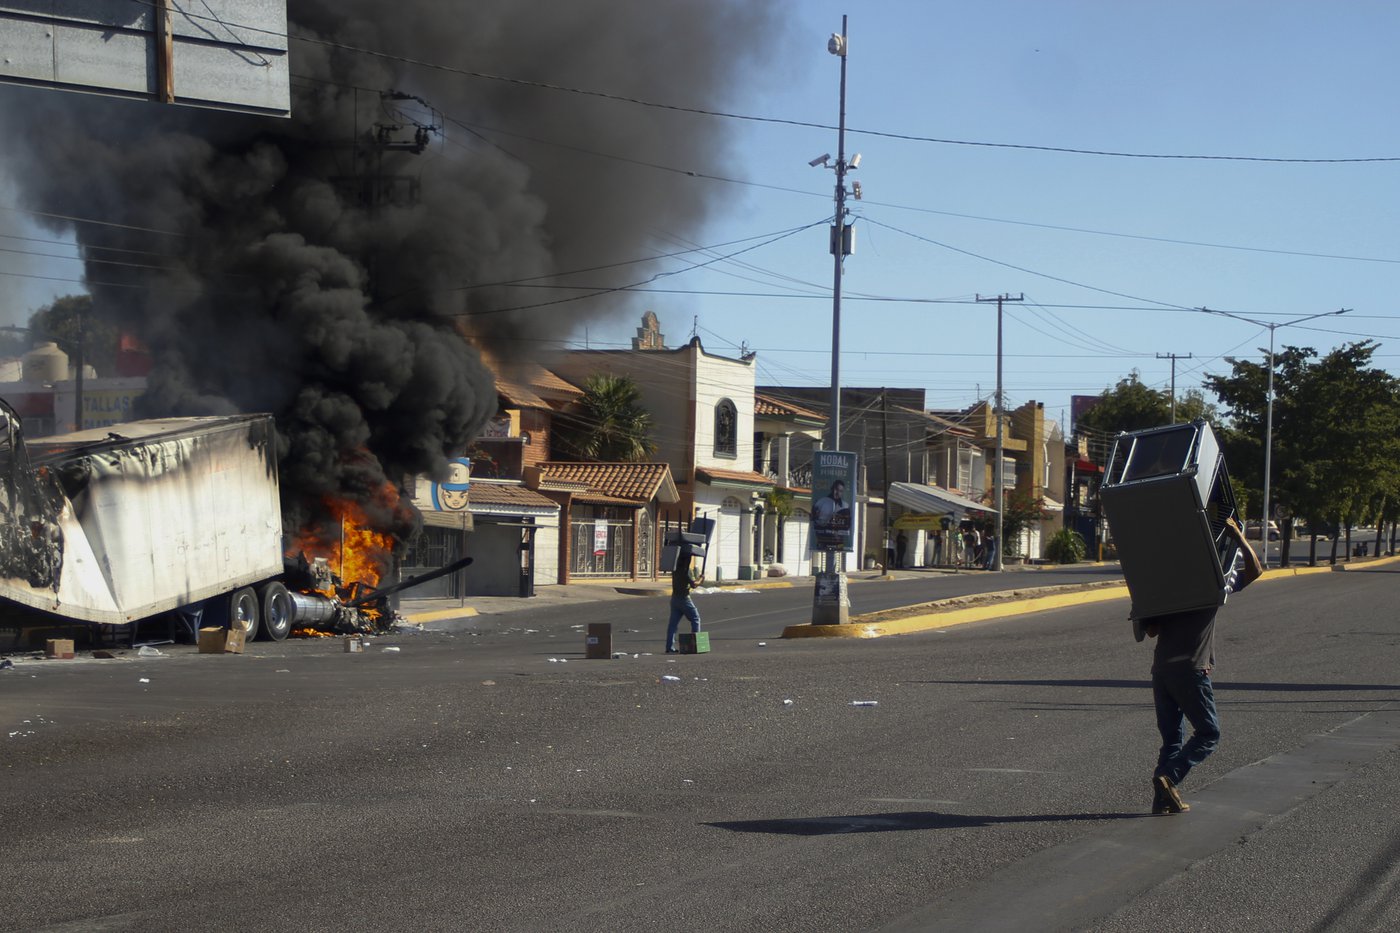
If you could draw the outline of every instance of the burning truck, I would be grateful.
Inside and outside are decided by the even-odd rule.
[[[327,634],[385,631],[393,622],[390,594],[466,566],[471,558],[385,588],[377,586],[389,568],[392,540],[356,525],[351,516],[342,515],[338,541],[312,536],[288,538],[283,530],[273,418],[263,414],[152,419],[25,442],[18,413],[0,400],[0,601],[58,620],[128,627],[164,613],[175,613],[192,634],[201,626],[241,627],[246,636],[281,640],[296,631]]]

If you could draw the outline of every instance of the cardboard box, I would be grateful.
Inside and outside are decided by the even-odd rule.
[[[678,646],[680,654],[687,654],[710,653],[710,647],[709,632],[702,631],[697,633],[678,633]]]
[[[200,629],[198,639],[198,653],[243,653],[245,638],[245,631],[240,628],[227,629],[214,627]]]
[[[362,653],[365,648],[365,643],[360,635],[348,635],[343,638],[344,646],[345,653]]]
[[[75,642],[70,639],[48,639],[45,645],[45,656],[50,659],[73,659],[75,655]]]
[[[588,623],[585,645],[585,659],[612,659],[612,638],[611,623]]]

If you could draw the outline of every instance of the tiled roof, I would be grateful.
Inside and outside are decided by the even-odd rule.
[[[511,406],[521,408],[549,409],[551,406],[542,398],[522,385],[497,377],[495,384],[498,394]]]
[[[541,486],[558,481],[587,484],[589,495],[597,495],[634,502],[645,502],[657,497],[664,502],[677,502],[678,497],[668,463],[632,463],[544,462],[539,464]]]
[[[556,509],[559,505],[539,493],[516,484],[499,484],[475,480],[470,484],[469,497],[469,506],[517,506]]]
[[[704,480],[711,480],[723,483],[734,483],[770,487],[775,485],[773,480],[768,477],[753,471],[739,471],[705,467],[697,467],[696,472],[698,477]]]
[[[583,391],[544,367],[532,361],[502,361],[483,351],[482,358],[495,377],[497,391],[511,404],[518,407],[551,408],[550,402],[570,402],[582,396]]]
[[[817,421],[824,421],[827,416],[794,404],[779,400],[773,397],[756,393],[754,397],[754,409],[756,415],[805,418]]]

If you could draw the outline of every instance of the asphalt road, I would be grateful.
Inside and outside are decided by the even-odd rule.
[[[1146,817],[1156,740],[1147,681],[1148,647],[1131,641],[1125,599],[893,638],[778,640],[782,626],[806,620],[811,594],[798,589],[700,597],[716,647],[710,655],[669,657],[657,653],[665,598],[634,598],[484,618],[451,631],[391,636],[354,655],[327,641],[256,645],[244,656],[201,656],[182,648],[156,659],[23,663],[0,673],[5,819],[0,930],[393,930],[620,931],[1390,929],[1400,926],[1400,845],[1393,788],[1400,785],[1400,625],[1393,610],[1400,573],[1384,568],[1266,580],[1233,598],[1220,615],[1218,690],[1224,744],[1182,787],[1195,809],[1178,817]],[[624,659],[584,662],[579,629],[596,611],[613,620]],[[859,610],[900,595],[898,580],[852,586]]]

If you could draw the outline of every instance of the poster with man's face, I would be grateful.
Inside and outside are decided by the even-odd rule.
[[[812,550],[850,551],[853,547],[855,518],[855,494],[857,470],[857,454],[853,452],[825,451],[814,451],[811,511],[812,531],[810,538]]]

